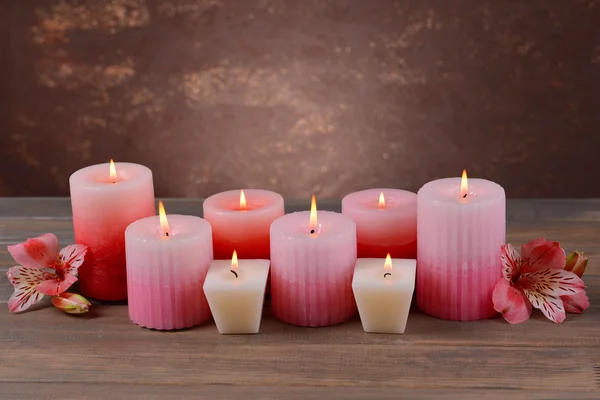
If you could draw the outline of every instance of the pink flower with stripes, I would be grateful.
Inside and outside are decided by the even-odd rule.
[[[589,306],[589,301],[585,293],[585,287],[581,277],[588,261],[581,253],[575,252],[567,258],[564,251],[557,242],[551,242],[544,239],[536,239],[522,246],[520,256],[511,244],[507,244],[502,247],[501,254],[502,271],[503,277],[497,282],[493,294],[493,301],[495,310],[501,313],[506,321],[512,324],[516,324],[526,321],[530,317],[533,307],[539,309],[549,319],[557,323],[562,323],[566,317],[566,312],[580,313]]]
[[[8,247],[8,251],[19,265],[11,268],[7,272],[8,279],[14,287],[15,291],[7,303],[11,312],[20,312],[25,310],[42,299],[46,295],[55,297],[65,293],[70,286],[77,281],[77,270],[82,264],[88,247],[78,244],[66,246],[59,252],[59,243],[56,236],[48,233],[36,238],[31,238],[24,242]]]

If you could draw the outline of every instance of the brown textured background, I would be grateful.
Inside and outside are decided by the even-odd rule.
[[[159,0],[30,1],[4,0],[1,6],[0,79],[0,196],[68,195],[68,176],[78,168],[110,159],[143,163],[154,170],[157,196],[202,197],[222,190],[241,187],[259,187],[276,190],[288,197],[307,198],[312,193],[332,199],[358,189],[385,186],[416,190],[429,179],[459,175],[463,167],[472,175],[495,180],[506,188],[508,197],[600,197],[600,172],[596,160],[600,144],[600,1],[580,0],[479,1],[433,0]]]

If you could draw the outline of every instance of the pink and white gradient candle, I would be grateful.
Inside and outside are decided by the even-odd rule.
[[[125,232],[127,257],[128,307],[131,321],[143,327],[160,330],[169,330],[186,328],[198,325],[210,318],[211,314],[203,289],[204,282],[213,256],[212,247],[212,231],[209,223],[199,217],[179,215],[168,215],[168,229],[162,228],[159,216],[148,217],[132,223]]]
[[[352,281],[356,259],[356,226],[353,220],[339,213],[315,210],[312,219],[309,211],[288,214],[275,220],[271,226],[271,301],[274,314],[281,321],[299,326],[314,327],[331,325],[343,322],[353,316],[357,311],[352,289]]]
[[[492,302],[492,294],[495,284],[501,276],[500,250],[505,241],[506,214],[505,209],[505,192],[501,186],[493,182],[481,179],[469,179],[466,186],[466,175],[463,176],[465,184],[461,190],[461,178],[450,178],[433,181],[424,185],[418,192],[418,255],[417,278],[417,303],[421,310],[428,314],[442,319],[466,321],[487,318],[496,315]]]
[[[342,199],[342,214],[347,215],[355,221],[357,228],[357,258],[385,258],[388,253],[392,258],[407,259],[415,259],[417,252],[417,195],[411,192],[397,189],[370,189],[349,194]]]
[[[84,263],[79,269],[80,288],[83,295],[99,300],[110,301],[125,300],[127,295],[125,244],[125,230],[129,224],[139,219],[154,215],[155,211],[153,182],[151,170],[144,166],[130,163],[116,163],[114,169],[107,163],[86,167],[73,173],[69,179],[75,239],[76,243],[86,245],[88,250]]]
[[[213,231],[213,246],[215,259],[231,259],[234,249],[240,259],[270,259],[270,226],[273,221],[284,214],[284,200],[282,196],[272,191],[253,189],[233,190],[212,195],[203,202],[203,216],[211,224]]]

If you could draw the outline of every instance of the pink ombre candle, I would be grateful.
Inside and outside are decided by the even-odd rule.
[[[232,190],[216,194],[206,199],[203,204],[203,216],[211,224],[213,231],[214,259],[231,259],[234,249],[240,259],[270,259],[270,244],[269,231],[272,222],[284,214],[284,200],[282,196],[272,191],[252,189],[241,190]]]
[[[500,253],[501,246],[505,243],[505,193],[503,188],[494,182],[481,179],[469,179],[466,183],[466,174],[463,174],[463,184],[461,189],[461,178],[442,179],[427,183],[418,191],[418,255],[417,278],[417,302],[422,311],[441,319],[466,321],[487,318],[496,314],[492,301],[492,294],[495,284],[501,276]]]
[[[417,195],[411,192],[397,189],[370,189],[353,193],[344,197],[342,201],[342,213],[355,220],[357,232],[357,258],[385,258],[388,253],[392,258],[407,259],[415,259],[417,251]]]
[[[211,230],[209,223],[199,217],[179,215],[167,215],[167,226],[164,221],[161,227],[160,216],[148,217],[132,223],[125,232],[127,256],[128,306],[131,321],[143,327],[161,330],[169,330],[186,328],[198,325],[210,318],[211,314],[203,289],[203,285],[213,256]]]
[[[314,327],[331,325],[345,321],[354,315],[357,310],[352,290],[352,281],[356,257],[356,226],[353,220],[339,213],[321,211],[317,213],[313,200],[313,212],[297,212],[283,216],[274,221],[271,227],[271,299],[274,315],[280,320],[294,325]]]
[[[132,222],[155,214],[153,181],[151,170],[144,166],[130,163],[116,163],[112,169],[109,162],[84,168],[73,173],[69,178],[74,229],[75,241],[88,247],[84,263],[79,269],[79,279],[81,292],[86,296],[99,300],[112,301],[125,300],[127,295],[125,243],[125,229]]]

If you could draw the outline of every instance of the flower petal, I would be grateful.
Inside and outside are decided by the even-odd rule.
[[[581,292],[574,295],[568,296],[561,296],[562,301],[566,312],[580,314],[590,306],[589,300],[585,292]]]
[[[585,271],[588,262],[588,258],[584,256],[582,252],[576,251],[566,256],[566,264],[564,270],[573,272],[579,277],[581,278]]]
[[[528,290],[555,297],[559,297],[565,295],[572,295],[584,291],[585,286],[583,282],[578,276],[571,272],[560,269],[546,269],[535,272],[523,274],[517,283],[523,290]]]
[[[8,302],[8,307],[11,312],[20,312],[25,310],[42,299],[44,294],[36,290],[36,286],[50,274],[40,269],[17,266],[11,268],[6,272],[9,280],[14,286],[15,290]]]
[[[73,275],[67,274],[64,279],[60,279],[57,277],[53,277],[50,279],[45,280],[39,283],[36,287],[37,290],[42,293],[50,296],[54,296],[59,295],[69,289],[78,279]]]
[[[36,238],[29,238],[25,242],[10,246],[8,246],[8,250],[15,261],[25,267],[32,268],[43,268],[50,267],[56,260],[59,250],[59,245],[57,237],[52,234],[48,233]]]
[[[84,260],[87,250],[87,246],[79,244],[72,244],[74,245],[69,245],[63,248],[60,252],[58,259],[60,267],[65,274],[77,275],[77,270],[82,264]]]
[[[510,282],[503,278],[501,278],[497,283],[493,292],[493,299],[494,309],[502,314],[505,320],[512,324],[517,324],[526,321],[531,316],[532,306],[519,288],[514,287]]]
[[[51,301],[54,306],[59,309],[67,313],[72,314],[79,314],[88,313],[91,303],[81,295],[73,293],[63,293],[62,295],[53,297]]]
[[[510,281],[517,275],[519,271],[519,267],[521,263],[521,258],[515,249],[511,244],[507,244],[501,247],[501,257],[502,273],[506,280]]]
[[[542,293],[526,289],[523,290],[523,291],[533,306],[541,311],[550,320],[557,323],[562,323],[566,316],[564,306],[562,300],[558,297],[556,297]]]
[[[522,261],[521,270],[522,273],[533,272],[543,269],[563,269],[565,265],[566,259],[564,251],[560,246],[558,242],[551,242],[544,239],[537,239],[525,244],[521,247],[521,257]]]

